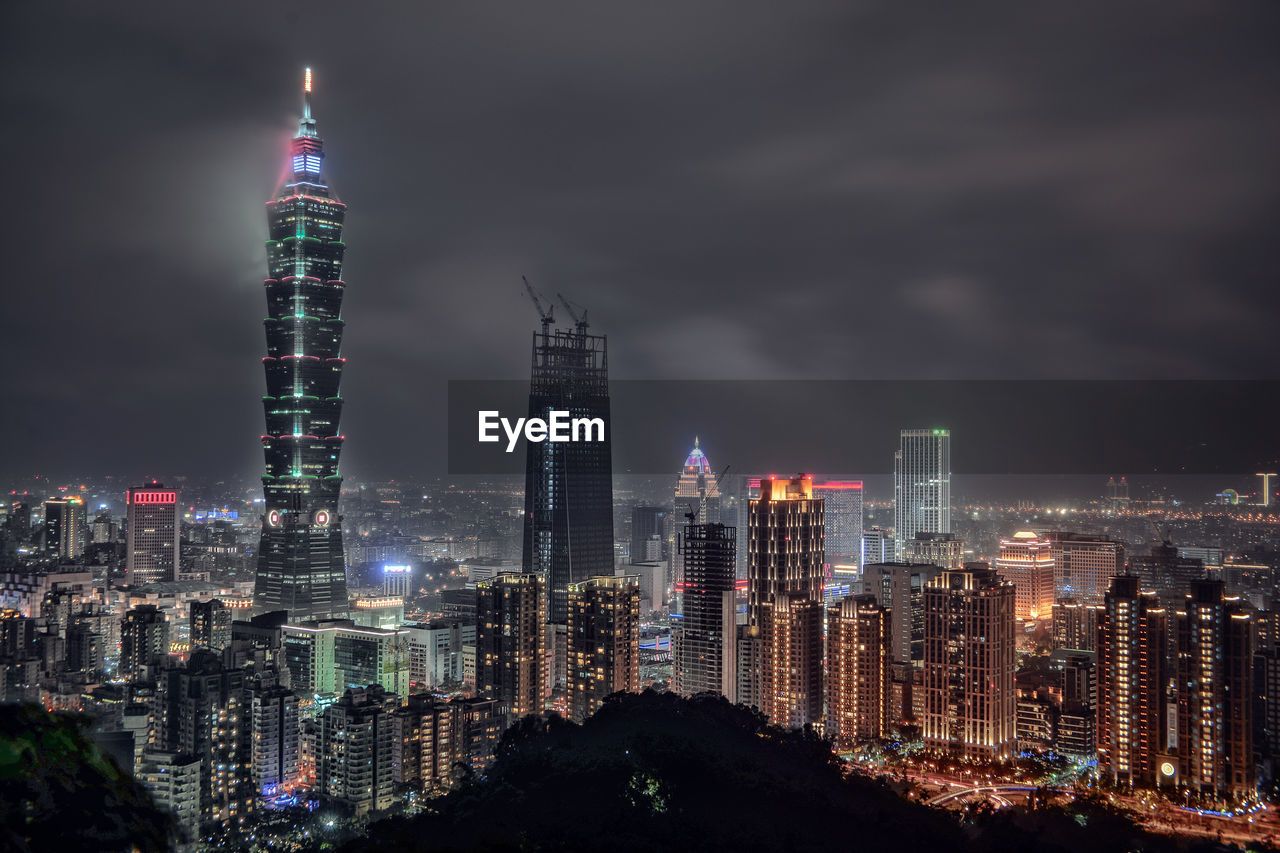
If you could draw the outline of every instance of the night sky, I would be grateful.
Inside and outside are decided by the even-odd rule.
[[[296,124],[302,66],[315,68],[315,107],[330,183],[348,205],[343,472],[362,479],[443,471],[446,380],[526,378],[534,315],[519,276],[588,306],[594,330],[609,334],[611,374],[626,379],[1274,378],[1280,218],[1280,7],[1273,2],[1007,4],[810,2],[468,3],[5,3],[0,14],[0,147],[5,165],[4,299],[0,317],[0,473],[246,475],[261,469],[265,212]],[[734,428],[706,412],[701,435]]]

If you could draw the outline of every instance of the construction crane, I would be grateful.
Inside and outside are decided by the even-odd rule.
[[[580,334],[585,334],[588,327],[587,310],[580,305],[577,306],[583,310],[580,317],[572,306],[577,303],[571,303],[562,293],[557,293],[557,297],[564,308],[573,320]]]
[[[722,482],[723,478],[732,465],[730,464],[726,464],[719,474],[716,477],[716,482],[717,486]]]
[[[522,275],[522,280],[529,296],[539,314],[541,320],[544,336],[549,330],[550,326],[554,324],[554,305],[550,304],[544,309],[543,303],[534,287],[528,282],[527,277]]]
[[[1159,543],[1167,546],[1171,545],[1171,525],[1167,525],[1162,529],[1157,522],[1153,514],[1148,513],[1147,518],[1155,533]]]

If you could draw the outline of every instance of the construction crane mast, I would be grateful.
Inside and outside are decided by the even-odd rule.
[[[522,280],[529,296],[539,314],[544,335],[549,331],[550,326],[554,324],[554,305],[549,303],[545,309],[543,303],[534,287],[528,282],[527,277],[522,275]]]

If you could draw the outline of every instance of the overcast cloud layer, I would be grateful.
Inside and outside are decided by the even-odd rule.
[[[526,377],[534,312],[521,290],[520,275],[589,307],[594,330],[609,334],[612,374],[627,378],[1277,378],[1274,337],[1280,220],[1280,8],[1272,2],[1006,4],[855,2],[539,3],[13,3],[0,14],[0,100],[6,205],[0,474],[93,472],[241,474],[260,468],[265,202],[276,184],[298,109],[301,66],[315,68],[315,106],[330,182],[348,204],[344,472],[386,478],[444,470],[445,380]],[[733,428],[707,413],[703,436]]]

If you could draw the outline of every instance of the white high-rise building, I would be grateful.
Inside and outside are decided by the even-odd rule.
[[[950,482],[951,474],[950,431],[945,428],[901,430],[900,446],[895,455],[895,475],[894,508],[896,554],[906,554],[906,542],[914,540],[918,532],[947,533],[951,531],[950,509],[951,505]]]

